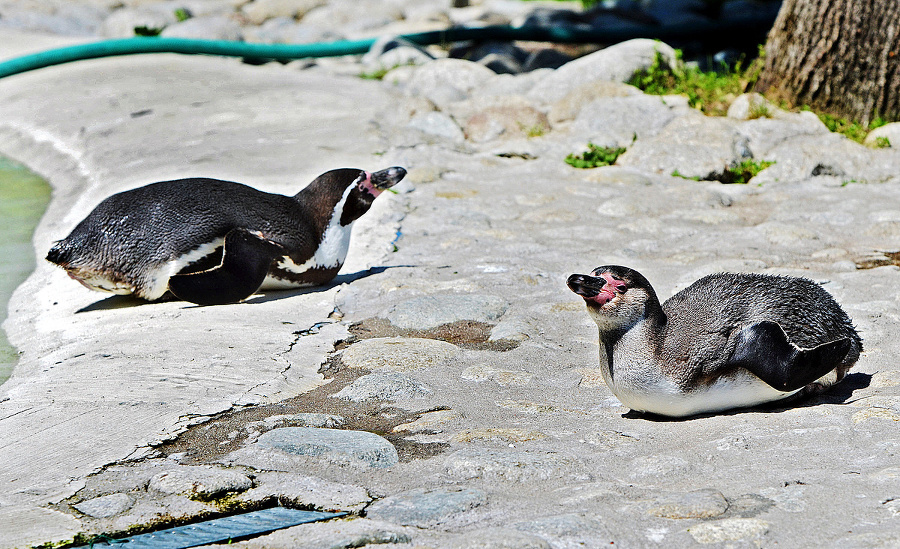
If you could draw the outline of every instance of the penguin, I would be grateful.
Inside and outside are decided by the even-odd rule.
[[[407,171],[400,166],[375,172],[346,168],[324,172],[293,197],[264,192],[239,183],[207,178],[189,178],[154,183],[112,195],[101,202],[67,237],[55,243],[47,254],[47,260],[64,268],[71,277],[90,289],[118,294],[131,294],[148,301],[175,298],[205,306],[242,301],[260,289],[283,289],[325,284],[334,278],[345,261],[353,222],[367,212],[377,196],[402,180]]]
[[[717,273],[703,277],[661,304],[649,281],[634,269],[609,264],[594,269],[590,275],[574,274],[567,278],[567,287],[583,298],[589,314],[599,329],[601,372],[609,388],[622,403],[635,411],[675,417],[718,412],[818,393],[840,381],[861,355],[862,341],[850,319],[828,292],[810,279],[762,274]]]

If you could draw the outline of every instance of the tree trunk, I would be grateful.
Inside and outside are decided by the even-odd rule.
[[[754,88],[770,97],[786,100],[794,106],[809,106],[816,110],[868,124],[875,116],[891,120],[900,120],[900,0],[784,0],[776,21],[768,36],[765,48],[765,65]]]

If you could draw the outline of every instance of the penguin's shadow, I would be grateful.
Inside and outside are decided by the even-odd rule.
[[[375,267],[351,273],[340,274],[326,284],[293,290],[268,291],[244,301],[245,304],[259,304],[311,293],[326,291],[339,285],[348,283],[381,273],[393,268],[403,268],[414,267],[410,265],[396,265]],[[75,314],[97,311],[122,309],[158,303],[144,300],[130,295],[113,295],[77,310]],[[185,302],[185,308],[200,307],[200,305]]]
[[[781,413],[792,409],[812,407],[822,404],[844,404],[848,403],[856,390],[867,388],[871,382],[872,375],[860,372],[854,372],[846,375],[842,381],[823,393],[794,401],[782,402],[776,402],[750,407],[737,409],[714,413],[699,414],[682,418],[676,418],[630,410],[621,416],[627,419],[641,419],[656,422],[681,422],[707,418],[715,416],[733,416],[748,413]]]

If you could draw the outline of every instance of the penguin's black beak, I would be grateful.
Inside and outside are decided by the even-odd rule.
[[[371,183],[376,189],[383,190],[390,188],[400,182],[405,176],[407,172],[404,168],[395,166],[376,172],[371,175]]]
[[[567,286],[575,293],[586,298],[596,297],[601,291],[606,284],[606,280],[588,275],[574,274],[567,278]]]

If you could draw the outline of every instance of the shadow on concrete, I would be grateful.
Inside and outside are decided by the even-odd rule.
[[[752,407],[743,408],[714,413],[699,414],[682,418],[669,417],[655,414],[630,410],[621,416],[627,419],[639,419],[656,422],[679,422],[696,420],[719,416],[729,416],[750,413],[781,413],[792,409],[810,407],[825,404],[843,404],[849,402],[855,391],[869,387],[873,375],[859,372],[847,374],[842,381],[823,393],[806,397],[801,397],[796,400],[790,398]]]
[[[366,270],[338,275],[327,284],[292,290],[275,290],[264,292],[243,302],[249,304],[256,304],[293,297],[299,295],[325,291],[342,284],[346,284],[370,276],[381,273],[393,268],[405,268],[416,267],[412,265],[377,266]],[[152,304],[161,302],[159,301],[152,302],[129,295],[113,295],[77,310],[75,314],[105,310],[112,310]],[[201,306],[187,303],[186,308]]]

